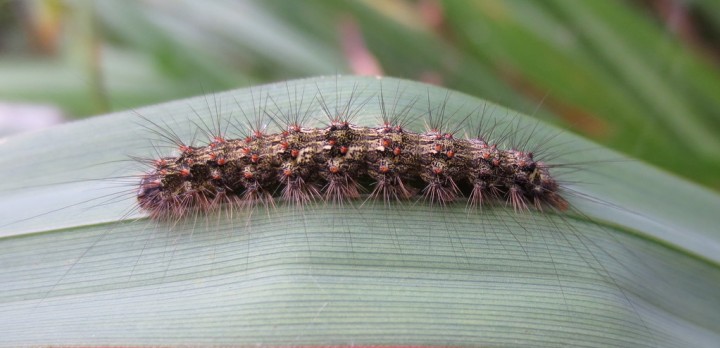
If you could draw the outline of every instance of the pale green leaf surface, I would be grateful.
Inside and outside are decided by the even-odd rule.
[[[361,344],[444,344],[498,346],[718,346],[720,336],[720,234],[717,228],[720,197],[706,190],[565,133],[554,136],[546,146],[562,156],[553,163],[585,163],[582,171],[556,171],[576,195],[567,195],[579,211],[566,214],[516,214],[502,207],[468,213],[463,204],[438,209],[421,203],[309,206],[302,210],[280,204],[274,209],[187,221],[171,226],[142,219],[118,220],[142,215],[132,210],[139,167],[127,155],[151,155],[158,138],[142,127],[148,123],[132,112],[123,112],[2,140],[0,194],[1,230],[0,279],[0,346],[55,344],[216,345]],[[386,96],[394,97],[399,86],[401,105],[420,95],[418,114],[442,102],[447,90],[408,81],[350,77],[301,80],[151,106],[135,111],[188,139],[201,118],[207,122],[216,113],[242,121],[239,105],[250,115],[261,96],[269,95],[282,109],[304,89],[306,106],[318,90],[330,101],[346,98],[356,85],[358,101],[377,94],[382,83]],[[522,131],[534,129],[535,121],[461,94],[453,94],[446,107],[457,120],[484,104],[484,118],[515,121]],[[362,109],[356,123],[375,125],[379,107],[373,97]],[[532,138],[543,139],[557,131],[539,123]]]

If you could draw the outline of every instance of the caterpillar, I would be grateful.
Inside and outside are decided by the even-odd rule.
[[[489,202],[507,202],[516,211],[524,211],[531,205],[539,210],[546,206],[562,211],[567,209],[568,203],[559,193],[560,185],[551,177],[549,165],[534,159],[533,152],[502,148],[503,144],[489,143],[483,129],[478,129],[474,138],[457,137],[462,124],[452,129],[446,126],[445,103],[434,109],[428,104],[428,129],[421,133],[410,130],[401,122],[418,115],[411,115],[409,106],[388,108],[383,95],[378,98],[383,114],[376,127],[363,127],[351,123],[354,95],[350,94],[345,106],[333,109],[320,97],[321,109],[327,119],[326,127],[312,128],[298,122],[299,118],[286,114],[278,120],[277,113],[273,121],[281,126],[280,131],[270,132],[264,126],[250,128],[242,139],[228,139],[221,133],[210,134],[211,142],[205,146],[194,147],[177,140],[175,136],[166,134],[177,146],[181,155],[150,160],[154,168],[142,176],[137,196],[139,206],[153,218],[175,220],[194,212],[206,213],[225,206],[242,208],[252,204],[270,205],[275,195],[291,203],[300,205],[315,201],[336,202],[360,198],[360,192],[372,186],[369,197],[387,202],[410,199],[418,195],[431,204],[443,205],[456,201],[459,196],[467,196],[470,207],[478,207]],[[303,115],[316,116],[302,110]]]

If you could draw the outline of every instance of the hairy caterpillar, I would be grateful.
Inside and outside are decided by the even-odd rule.
[[[321,193],[324,181],[317,181],[320,201],[298,210],[293,198],[277,200],[283,204],[249,200],[221,214],[196,209],[148,223],[143,211],[131,210],[126,221],[116,222],[136,201],[144,170],[124,170],[128,161],[116,162],[146,145],[145,137],[127,138],[149,127],[148,120],[188,143],[196,133],[221,134],[226,125],[216,122],[218,115],[251,125],[229,124],[246,135],[284,118],[310,121],[309,102],[319,90],[330,110],[347,108],[355,123],[373,127],[383,115],[379,89],[356,89],[359,80],[373,86],[379,81],[358,79],[320,79],[310,83],[305,95],[295,82],[265,87],[243,95],[221,94],[191,109],[205,118],[184,117],[190,108],[183,101],[159,109],[138,111],[146,120],[116,139],[110,117],[98,123],[104,131],[83,133],[76,143],[34,165],[32,170],[4,173],[6,187],[13,180],[22,189],[8,193],[27,215],[5,218],[15,222],[1,228],[14,237],[3,239],[1,325],[8,347],[32,333],[35,344],[76,344],[92,328],[91,344],[276,344],[431,344],[500,345],[571,344],[591,346],[676,346],[685,343],[676,332],[696,329],[698,343],[711,342],[715,336],[690,323],[665,324],[674,317],[649,313],[680,313],[698,298],[711,305],[717,298],[698,289],[717,281],[717,274],[702,264],[693,265],[695,272],[682,272],[659,256],[671,255],[673,259],[694,262],[678,251],[649,249],[650,242],[583,219],[571,208],[567,215],[555,209],[514,211],[506,196],[477,210],[467,210],[463,200],[430,205],[414,198],[400,203],[349,200],[337,205]],[[423,130],[422,115],[446,105],[448,126],[470,115],[483,115],[462,96],[448,98],[423,85],[393,95],[394,81],[383,80],[387,110],[400,98],[395,114],[408,129]],[[566,163],[603,163],[589,153],[573,154],[574,146],[555,151],[576,162],[557,159],[546,150],[554,179],[565,184],[570,207],[584,205],[582,182],[603,183],[603,189],[613,190],[612,181],[602,182],[602,176],[586,177]],[[493,126],[493,119],[508,115],[487,107],[483,121],[504,144],[529,145],[550,141],[555,133],[544,133],[532,123],[509,122],[510,126]],[[95,197],[81,204],[53,209],[43,205],[44,200],[65,192]],[[614,222],[637,216],[608,204],[598,204]],[[3,149],[22,157],[3,162],[12,168],[23,168],[25,155],[10,143]],[[179,143],[173,139],[166,150],[154,142],[151,161],[167,156]],[[718,313],[709,304],[700,320],[712,328]],[[65,184],[43,197],[43,177]],[[83,180],[100,169],[99,177],[122,179],[123,188],[114,187],[108,180]],[[108,166],[90,166],[85,157],[100,152]],[[624,175],[616,166],[608,170],[597,164],[590,172]],[[227,112],[236,104],[254,104],[253,110]],[[28,260],[29,246],[43,249],[44,253]],[[132,326],[129,336],[118,337],[116,328]],[[270,196],[281,196],[280,187],[269,186]],[[19,211],[7,202],[2,211]],[[313,114],[327,120],[326,112],[316,110]],[[15,232],[50,231],[42,234],[19,234]],[[203,331],[209,321],[217,331]],[[252,213],[253,207],[260,207],[268,213]],[[62,226],[81,226],[64,233]],[[675,281],[688,286],[673,289]],[[69,169],[57,169],[73,161]],[[150,326],[131,324],[150,321]],[[364,185],[372,191],[372,180]],[[425,104],[428,93],[435,96]]]
[[[447,125],[445,103],[433,110],[428,104],[427,119],[428,129],[421,133],[410,131],[402,123],[406,117],[417,119],[417,115],[410,114],[412,105],[388,107],[382,94],[379,101],[383,114],[376,127],[363,127],[351,123],[356,101],[352,93],[345,104],[331,109],[320,95],[321,108],[328,121],[326,127],[312,128],[300,123],[298,115],[278,113],[285,116],[285,122],[272,119],[281,128],[273,132],[260,125],[245,131],[246,135],[239,139],[227,139],[222,132],[211,134],[211,141],[207,146],[194,147],[178,141],[171,133],[163,135],[177,144],[180,155],[152,160],[154,168],[142,177],[137,197],[140,207],[153,218],[178,219],[193,211],[205,213],[226,205],[242,208],[257,203],[269,205],[277,195],[294,204],[304,204],[315,201],[336,202],[359,198],[364,185],[372,188],[369,196],[387,202],[410,199],[418,195],[431,204],[446,205],[464,194],[468,198],[470,206],[480,206],[488,201],[508,203],[516,211],[527,210],[529,204],[540,210],[544,205],[560,210],[567,210],[567,202],[560,196],[558,183],[550,175],[549,165],[533,159],[533,153],[519,149],[502,149],[483,128],[476,130],[474,138],[457,137],[462,124],[450,130]],[[293,111],[318,118],[306,110]],[[252,116],[262,119],[263,114]],[[267,114],[265,109],[257,111]]]

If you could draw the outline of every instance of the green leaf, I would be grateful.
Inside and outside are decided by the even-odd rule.
[[[133,209],[135,192],[142,168],[127,155],[155,156],[170,153],[149,130],[137,113],[187,140],[198,133],[197,126],[221,116],[241,123],[269,99],[266,110],[283,109],[321,93],[331,103],[348,99],[354,89],[358,102],[370,98],[355,120],[360,125],[375,125],[380,111],[376,99],[381,87],[387,100],[414,101],[414,114],[442,104],[449,92],[441,88],[403,80],[353,77],[303,79],[204,96],[104,116],[2,140],[0,144],[0,209],[2,216],[0,251],[0,342],[1,346],[38,345],[271,345],[392,344],[506,346],[649,346],[653,347],[716,346],[720,339],[720,233],[717,228],[720,196],[641,163],[629,160],[587,141],[492,104],[455,92],[445,106],[456,122],[470,115],[513,125],[516,140],[528,136],[558,157],[551,163],[581,163],[583,170],[556,168],[555,173],[567,183],[567,197],[576,209],[567,213],[516,213],[502,206],[469,212],[462,203],[442,208],[421,203],[389,204],[375,203],[294,207],[283,204],[267,209],[191,219],[175,224],[152,222]]]

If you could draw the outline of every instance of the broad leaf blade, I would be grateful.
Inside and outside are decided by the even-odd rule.
[[[4,345],[93,344],[179,345],[184,344],[447,344],[496,346],[712,346],[720,342],[719,251],[716,210],[720,205],[718,196],[637,162],[599,163],[619,156],[563,132],[552,140],[562,163],[585,162],[586,171],[564,173],[570,189],[595,200],[569,195],[579,212],[565,215],[530,213],[521,215],[500,207],[471,212],[462,203],[441,209],[420,203],[388,206],[372,203],[337,206],[278,207],[217,217],[193,219],[171,226],[142,219],[122,221],[134,203],[133,175],[138,173],[126,155],[153,153],[141,120],[130,111],[14,138],[1,144],[3,165],[0,210],[4,213],[0,281],[0,336]],[[355,88],[359,101],[378,95],[379,89],[406,102],[418,96],[436,106],[446,98],[447,90],[414,82],[348,77],[301,80],[185,100],[136,110],[140,114],[188,139],[201,121],[219,114],[239,120],[252,113],[266,96],[283,109],[303,91],[307,102],[318,92],[330,100],[347,98]],[[484,106],[486,120],[511,118],[521,131],[532,129],[538,142],[556,130],[489,104]],[[459,120],[485,102],[456,93],[447,104]],[[366,104],[356,122],[374,125],[379,111],[374,98]],[[105,179],[120,176],[126,187]],[[416,103],[418,114],[428,105]]]

